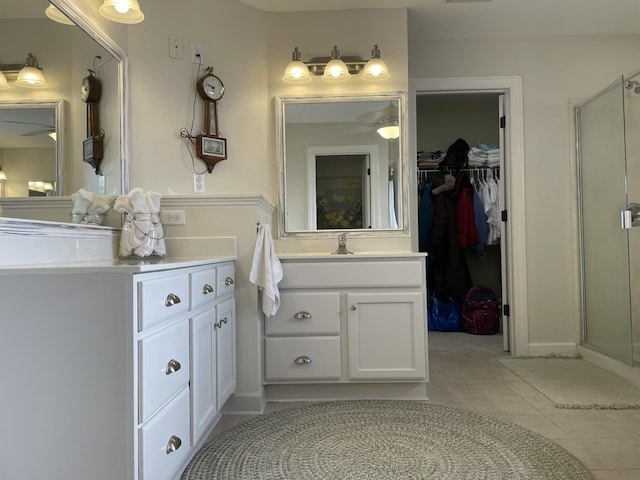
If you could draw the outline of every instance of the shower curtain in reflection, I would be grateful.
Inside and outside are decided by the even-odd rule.
[[[640,202],[640,126],[638,120],[640,109],[640,96],[624,85],[631,80],[621,77],[608,87],[576,108],[576,125],[578,147],[583,304],[583,340],[588,347],[626,364],[633,365],[634,344],[633,333],[634,317],[638,317],[639,309],[638,278],[640,274],[640,228],[625,229],[622,224],[623,213],[631,202]]]

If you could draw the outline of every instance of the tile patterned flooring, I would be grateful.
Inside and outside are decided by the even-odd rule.
[[[572,410],[555,408],[550,400],[539,393],[496,360],[506,355],[501,348],[500,336],[469,338],[471,345],[464,345],[464,334],[436,334],[430,334],[430,379],[428,390],[430,402],[467,409],[521,425],[559,444],[578,458],[590,469],[597,480],[640,480],[640,410]],[[212,437],[242,421],[244,417],[222,417],[212,434]],[[269,403],[265,413],[280,409],[301,406],[302,402]],[[450,342],[457,335],[463,343]]]

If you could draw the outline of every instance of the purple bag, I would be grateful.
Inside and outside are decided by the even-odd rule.
[[[463,303],[461,314],[461,330],[467,333],[479,335],[492,335],[499,331],[499,302],[495,293],[491,288],[484,286],[475,286],[468,290]]]

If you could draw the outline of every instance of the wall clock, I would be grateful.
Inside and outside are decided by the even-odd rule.
[[[226,153],[226,139],[221,136],[219,130],[218,121],[217,102],[223,97],[225,90],[224,86],[220,78],[213,74],[213,67],[207,67],[205,75],[198,80],[197,85],[197,92],[204,101],[204,130],[202,134],[196,136],[196,152],[198,157],[206,163],[208,173],[211,173],[218,162],[227,158]]]
[[[89,75],[82,80],[81,93],[81,100],[86,103],[87,119],[87,136],[83,142],[83,160],[92,166],[97,175],[101,175],[100,163],[103,158],[103,144],[104,132],[100,129],[99,118],[99,103],[101,96],[101,82],[95,75],[94,70],[89,70]]]

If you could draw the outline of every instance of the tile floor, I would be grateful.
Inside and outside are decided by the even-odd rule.
[[[466,339],[464,333],[444,334],[436,332],[430,335],[430,381],[428,389],[430,402],[467,409],[519,424],[552,440],[572,453],[590,469],[597,480],[640,480],[640,410],[572,410],[555,408],[549,400],[535,390],[495,359],[506,355],[501,349],[501,336],[488,337],[470,336]],[[243,417],[222,417],[213,433],[212,437],[242,421]],[[265,414],[278,409],[300,406],[302,402],[268,403]],[[469,340],[473,344],[466,345],[464,340]]]

